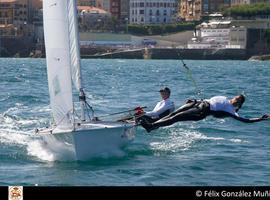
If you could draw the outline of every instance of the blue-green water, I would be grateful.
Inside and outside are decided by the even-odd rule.
[[[66,161],[58,160],[41,146],[41,140],[33,133],[35,128],[44,127],[50,123],[50,113],[45,59],[0,59],[0,181],[0,185],[74,185],[78,186],[85,185],[195,185],[270,185],[270,120],[252,124],[246,124],[230,119],[216,119],[211,117],[199,122],[183,122],[159,129],[147,134],[142,128],[138,128],[136,138],[131,144],[124,148],[122,156],[105,158],[97,158],[86,162]],[[180,61],[160,60],[82,60],[83,76],[88,98],[97,115],[122,111],[139,105],[146,106],[150,109],[160,100],[158,90],[163,86],[169,86],[173,92],[171,98],[178,107],[185,99],[194,97],[194,87],[184,70]],[[229,61],[185,61],[192,71],[194,78],[202,91],[202,97],[206,98],[217,95],[233,96],[244,91],[248,98],[239,114],[248,117],[256,117],[266,113],[270,113],[270,89],[270,62]]]

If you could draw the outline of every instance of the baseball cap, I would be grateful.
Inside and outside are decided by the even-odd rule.
[[[167,87],[160,89],[159,92],[166,92],[170,94],[170,89]]]

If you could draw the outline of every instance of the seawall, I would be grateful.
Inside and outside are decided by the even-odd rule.
[[[150,48],[152,49],[144,48],[146,49],[141,49],[122,51],[102,54],[96,55],[82,55],[83,58],[100,58],[109,59],[113,58],[122,59],[180,59],[203,60],[245,60],[250,57],[245,49],[184,49],[162,48]]]
[[[1,37],[0,40],[0,57],[29,57],[29,55],[32,49],[34,49],[33,37],[22,36],[20,37]]]

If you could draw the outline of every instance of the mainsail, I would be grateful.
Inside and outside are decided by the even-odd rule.
[[[69,16],[69,2],[74,2],[69,0],[43,0],[43,11],[44,29],[46,52],[47,69],[49,90],[50,96],[50,103],[54,119],[56,125],[65,128],[70,127],[71,123],[71,113],[73,113],[72,87],[71,64],[70,50],[71,46],[69,41],[71,41],[70,37]]]

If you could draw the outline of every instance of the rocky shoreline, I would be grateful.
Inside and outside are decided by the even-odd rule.
[[[248,60],[253,61],[266,61],[270,60],[270,54],[266,55],[258,55],[250,57]]]

